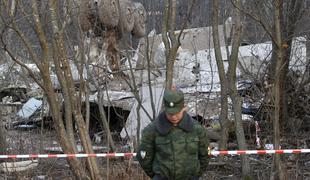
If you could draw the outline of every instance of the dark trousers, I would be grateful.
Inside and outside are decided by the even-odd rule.
[[[160,175],[156,174],[152,179],[153,180],[170,180],[166,177],[164,177]],[[199,177],[195,176],[194,176],[189,179],[187,180],[199,180]]]
[[[166,177],[164,177],[160,175],[156,174],[152,179],[153,180],[170,180]]]

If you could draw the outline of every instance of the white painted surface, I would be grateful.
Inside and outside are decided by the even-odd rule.
[[[43,102],[34,98],[32,98],[28,100],[19,111],[17,114],[18,116],[23,118],[26,119],[30,117],[40,106],[41,108],[42,103]]]
[[[141,107],[137,113],[138,101],[135,101],[135,102],[127,119],[125,127],[126,129],[125,131],[124,127],[121,133],[121,137],[124,138],[127,136],[127,132],[130,138],[136,137],[137,131],[137,125],[138,113],[140,114],[140,118],[141,122],[140,127],[140,134],[141,136],[141,132],[151,121],[152,120],[148,117],[147,112],[152,118],[153,116],[153,111],[151,105],[151,98],[153,98],[153,99],[155,106],[155,117],[158,115],[161,110],[163,93],[164,91],[164,86],[162,86],[152,87],[152,97],[150,95],[149,88],[148,86],[143,86],[140,91],[140,97],[142,101],[142,106],[146,109],[146,113]]]

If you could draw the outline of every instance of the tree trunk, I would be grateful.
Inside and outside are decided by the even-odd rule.
[[[62,65],[59,60],[63,58],[60,54],[61,54],[58,49],[54,49],[54,58],[55,70],[61,87],[62,91],[62,95],[64,99],[63,103],[63,107],[61,108],[61,112],[65,113],[65,122],[66,131],[68,135],[68,137],[74,148],[76,152],[78,152],[76,146],[74,134],[73,121],[71,103],[70,104],[72,96],[69,93],[68,81],[64,78],[64,74],[62,71]],[[57,47],[56,43],[54,46]]]
[[[100,123],[102,124],[107,136],[109,148],[112,152],[116,150],[116,148],[113,140],[112,137],[109,125],[108,120],[105,114],[104,107],[103,98],[104,96],[102,90],[99,90],[98,95],[98,107],[99,105],[100,118],[102,122]]]
[[[285,64],[284,57],[284,53],[282,47],[281,13],[282,8],[281,7],[281,0],[274,0],[274,5],[275,9],[274,14],[274,18],[275,38],[276,42],[275,43],[276,46],[274,48],[276,59],[275,75],[273,92],[274,98],[274,105],[275,109],[274,110],[273,127],[274,147],[275,149],[279,149],[280,145],[280,122],[281,110],[280,112],[281,104],[281,93],[284,91],[281,89],[283,85],[282,77],[283,79],[283,69]],[[277,179],[284,180],[285,176],[284,174],[283,167],[280,157],[280,155],[276,154],[275,156],[274,154],[275,177]]]
[[[183,18],[183,22],[181,22],[182,26],[180,32],[176,35],[175,31],[176,27],[176,23],[177,1],[175,0],[165,0],[164,3],[163,21],[162,28],[162,39],[165,46],[166,68],[166,80],[165,85],[167,89],[171,89],[173,82],[173,75],[174,65],[178,50],[181,44],[180,42],[180,38],[183,33],[183,30],[186,28],[188,20],[193,11],[193,7],[196,1],[194,0],[189,1],[187,13],[186,14]]]
[[[240,0],[236,0],[234,4],[238,7],[234,9],[235,13],[233,18],[234,24],[233,28],[232,47],[231,53],[229,61],[229,65],[227,74],[229,94],[232,101],[232,108],[234,112],[235,125],[235,129],[238,143],[239,149],[247,149],[247,146],[245,138],[243,126],[242,121],[242,116],[241,112],[242,100],[237,90],[236,73],[237,65],[238,61],[238,57],[240,42],[242,30],[241,18],[240,9],[241,5]],[[249,178],[251,174],[250,175],[251,170],[249,160],[246,154],[241,156],[242,162],[242,175],[244,179],[245,179]]]
[[[175,31],[176,17],[176,0],[165,0],[164,5],[164,13],[162,29],[162,39],[164,43],[165,47],[166,65],[166,83],[165,85],[167,89],[171,89],[173,82],[173,73],[174,65],[177,53],[177,51],[180,45],[180,41],[177,38],[174,31]]]
[[[302,84],[306,84],[305,83],[310,81],[310,30],[308,33],[307,31],[306,40],[306,69],[304,73],[305,73],[302,83]]]
[[[44,79],[46,87],[46,93],[48,100],[50,108],[54,123],[55,129],[57,133],[58,140],[62,148],[64,153],[72,154],[76,153],[70,141],[67,137],[67,134],[64,126],[62,117],[60,113],[59,101],[58,103],[57,98],[57,97],[51,85],[51,82],[49,78],[49,74],[45,74],[41,76],[45,77]],[[89,179],[84,170],[82,166],[80,161],[76,158],[67,158],[68,162],[77,179]]]
[[[220,145],[219,143],[220,150],[226,150],[227,148],[228,134],[229,129],[228,110],[228,92],[227,90],[228,86],[222,57],[220,44],[219,35],[218,24],[219,26],[219,17],[218,19],[219,13],[219,3],[217,0],[213,0],[212,3],[213,7],[212,8],[212,34],[213,38],[214,46],[216,61],[218,69],[221,86],[221,109],[220,116],[221,130],[221,134]]]
[[[9,49],[14,49],[14,47],[13,42],[14,44],[12,37],[13,33],[13,29],[8,29],[8,33],[7,37],[4,38],[6,38],[8,43],[7,44],[7,45]],[[12,0],[9,5],[8,8],[9,6],[9,10],[10,16],[14,16],[16,8],[16,1],[14,0]],[[10,60],[10,56],[6,53],[4,54],[7,56],[5,56],[7,60]],[[1,13],[1,9],[0,11]]]
[[[284,4],[279,0],[274,0],[274,31],[273,54],[273,68],[270,73],[274,77],[273,82],[274,86],[273,90],[274,100],[274,116],[273,120],[274,140],[274,145],[276,149],[280,149],[280,144],[281,132],[285,133],[284,132],[284,126],[288,120],[288,113],[287,86],[287,75],[289,71],[289,66],[291,55],[291,51],[294,34],[296,26],[296,23],[300,17],[302,11],[301,10],[303,2],[301,1],[292,1],[288,4]],[[276,179],[286,179],[285,167],[282,163],[279,155],[274,155],[274,166],[276,173],[275,175]],[[284,37],[288,37],[285,41]],[[282,15],[286,13],[286,16]]]
[[[6,135],[4,127],[1,121],[0,128],[0,154],[5,154],[6,152],[6,145],[7,147],[6,140]],[[0,111],[0,119],[2,122],[2,108]]]
[[[79,136],[83,146],[85,153],[90,154],[94,153],[92,147],[90,138],[86,128],[85,122],[81,112],[81,108],[78,103],[77,95],[76,94],[69,62],[66,56],[66,52],[62,35],[62,31],[57,22],[58,22],[56,11],[57,7],[57,2],[58,1],[54,0],[49,1],[49,5],[51,13],[52,22],[52,26],[54,37],[54,49],[56,49],[59,54],[59,59],[54,58],[54,62],[59,61],[61,62],[64,73],[63,72],[68,87],[68,91],[70,106],[72,110],[79,132]],[[99,169],[98,165],[95,158],[87,158],[87,166],[90,173],[92,179],[102,179]],[[63,77],[58,77],[59,79]]]

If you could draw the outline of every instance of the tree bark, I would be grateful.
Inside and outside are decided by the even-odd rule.
[[[213,38],[216,61],[218,69],[221,86],[221,109],[220,116],[221,130],[221,134],[220,145],[219,143],[220,150],[226,150],[227,148],[228,134],[229,129],[228,110],[228,84],[224,67],[220,44],[219,35],[218,24],[219,26],[219,3],[217,0],[213,0],[212,3],[213,7],[212,8],[212,34]]]
[[[174,65],[179,47],[181,46],[180,39],[181,35],[183,34],[183,30],[186,28],[188,20],[193,11],[193,7],[196,1],[194,0],[189,1],[187,13],[186,14],[184,18],[183,16],[183,22],[181,22],[182,26],[180,31],[177,35],[175,32],[176,28],[176,23],[177,1],[175,0],[165,0],[164,3],[163,21],[162,28],[162,39],[165,46],[166,68],[166,78],[165,85],[167,89],[171,88],[173,84],[173,75]]]
[[[307,58],[306,63],[306,68],[304,74],[305,72],[304,77],[302,83],[303,84],[305,84],[310,81],[310,30],[308,33],[307,31],[306,38],[306,60]]]
[[[162,29],[162,39],[165,46],[166,66],[166,83],[165,85],[167,89],[171,89],[173,82],[173,70],[178,48],[180,47],[180,43],[179,39],[177,39],[174,30],[175,32],[176,14],[176,0],[165,0],[164,3],[164,13]]]
[[[84,151],[89,154],[93,154],[94,152],[92,148],[91,141],[88,133],[84,119],[81,112],[81,108],[79,105],[77,95],[75,91],[75,87],[73,83],[73,80],[71,71],[70,64],[66,56],[66,52],[64,44],[62,28],[59,28],[57,16],[57,0],[50,0],[49,5],[51,13],[53,34],[54,36],[54,49],[57,49],[59,53],[59,58],[57,59],[54,58],[54,62],[59,61],[61,62],[64,73],[63,72],[68,88],[68,93],[69,97],[70,107],[72,109],[73,115],[79,131],[80,139],[82,143]],[[92,179],[102,179],[97,162],[95,158],[87,158],[87,166]],[[58,77],[59,79],[63,77]]]
[[[284,56],[284,52],[282,46],[283,42],[282,41],[281,16],[281,0],[274,0],[274,8],[275,6],[274,15],[274,20],[275,40],[276,40],[274,49],[276,57],[275,75],[273,91],[274,99],[274,111],[273,126],[274,148],[279,150],[280,146],[280,124],[281,118],[280,120],[281,113],[280,109],[282,104],[281,101],[281,94],[283,91],[282,89],[284,84],[283,80],[283,72],[285,64]],[[275,156],[274,154],[274,159],[275,173],[276,179],[284,180],[286,176],[285,175],[283,170],[283,166],[280,157],[280,155],[276,154]]]
[[[113,140],[112,137],[109,125],[108,120],[105,114],[104,107],[103,98],[104,96],[102,90],[99,90],[98,95],[98,104],[99,108],[100,116],[103,126],[104,129],[107,134],[108,143],[110,151],[111,149],[112,151],[112,152],[116,150],[116,148]]]
[[[53,32],[51,35],[53,38],[53,51],[50,46],[46,37],[39,14],[37,0],[33,0],[29,3],[31,4],[33,21],[28,14],[26,17],[28,21],[33,22],[33,29],[39,44],[36,48],[40,48],[40,53],[34,50],[34,46],[32,46],[30,41],[25,34],[22,29],[20,29],[14,16],[8,16],[11,18],[10,25],[12,29],[16,32],[17,36],[23,44],[25,48],[28,52],[31,60],[37,65],[42,79],[37,79],[36,75],[22,62],[17,58],[13,51],[5,46],[4,50],[9,54],[12,60],[27,70],[29,74],[33,79],[44,91],[47,97],[57,136],[60,145],[65,153],[72,154],[77,153],[76,148],[73,144],[74,140],[74,136],[69,137],[64,125],[60,106],[62,99],[58,97],[54,90],[50,75],[50,63],[51,65],[50,56],[54,60],[55,66],[58,72],[56,73],[62,88],[63,86],[64,100],[68,102],[66,104],[69,108],[68,112],[70,113],[70,107],[78,126],[81,140],[85,151],[85,153],[93,153],[88,133],[85,128],[84,120],[82,116],[80,107],[73,82],[70,66],[68,60],[63,38],[64,28],[65,30],[66,18],[64,21],[61,28],[59,28],[60,25],[57,10],[57,1],[50,0],[49,5]],[[69,158],[68,162],[77,179],[89,179],[89,178],[80,161],[76,158]],[[88,168],[92,179],[102,179],[100,175],[99,169],[94,158],[87,158]],[[22,9],[21,13],[27,12],[23,9]],[[24,8],[21,6],[18,8]],[[66,116],[70,118],[70,115]]]
[[[239,149],[247,149],[247,145],[246,143],[242,121],[241,106],[242,108],[242,100],[237,90],[236,72],[238,60],[239,49],[241,38],[242,28],[241,19],[241,15],[240,10],[241,4],[240,0],[235,0],[235,5],[240,8],[235,8],[233,20],[234,22],[233,28],[232,47],[231,53],[229,61],[229,65],[227,75],[228,83],[229,95],[232,101],[232,108],[234,112],[235,125],[235,129],[238,143]],[[251,170],[249,160],[247,155],[243,155],[241,156],[242,162],[242,173],[243,179],[248,179],[251,175]]]
[[[1,154],[5,154],[6,152],[6,145],[7,147],[6,140],[6,135],[4,127],[2,123],[0,125],[0,152]],[[2,108],[0,111],[0,119],[2,122]]]

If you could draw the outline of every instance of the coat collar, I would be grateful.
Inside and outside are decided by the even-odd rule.
[[[165,112],[161,112],[158,117],[155,121],[155,126],[158,132],[162,135],[166,135],[173,127],[172,123],[166,118]],[[192,131],[193,127],[193,121],[191,117],[186,113],[185,113],[182,119],[178,125],[178,127],[184,130],[189,132]]]

